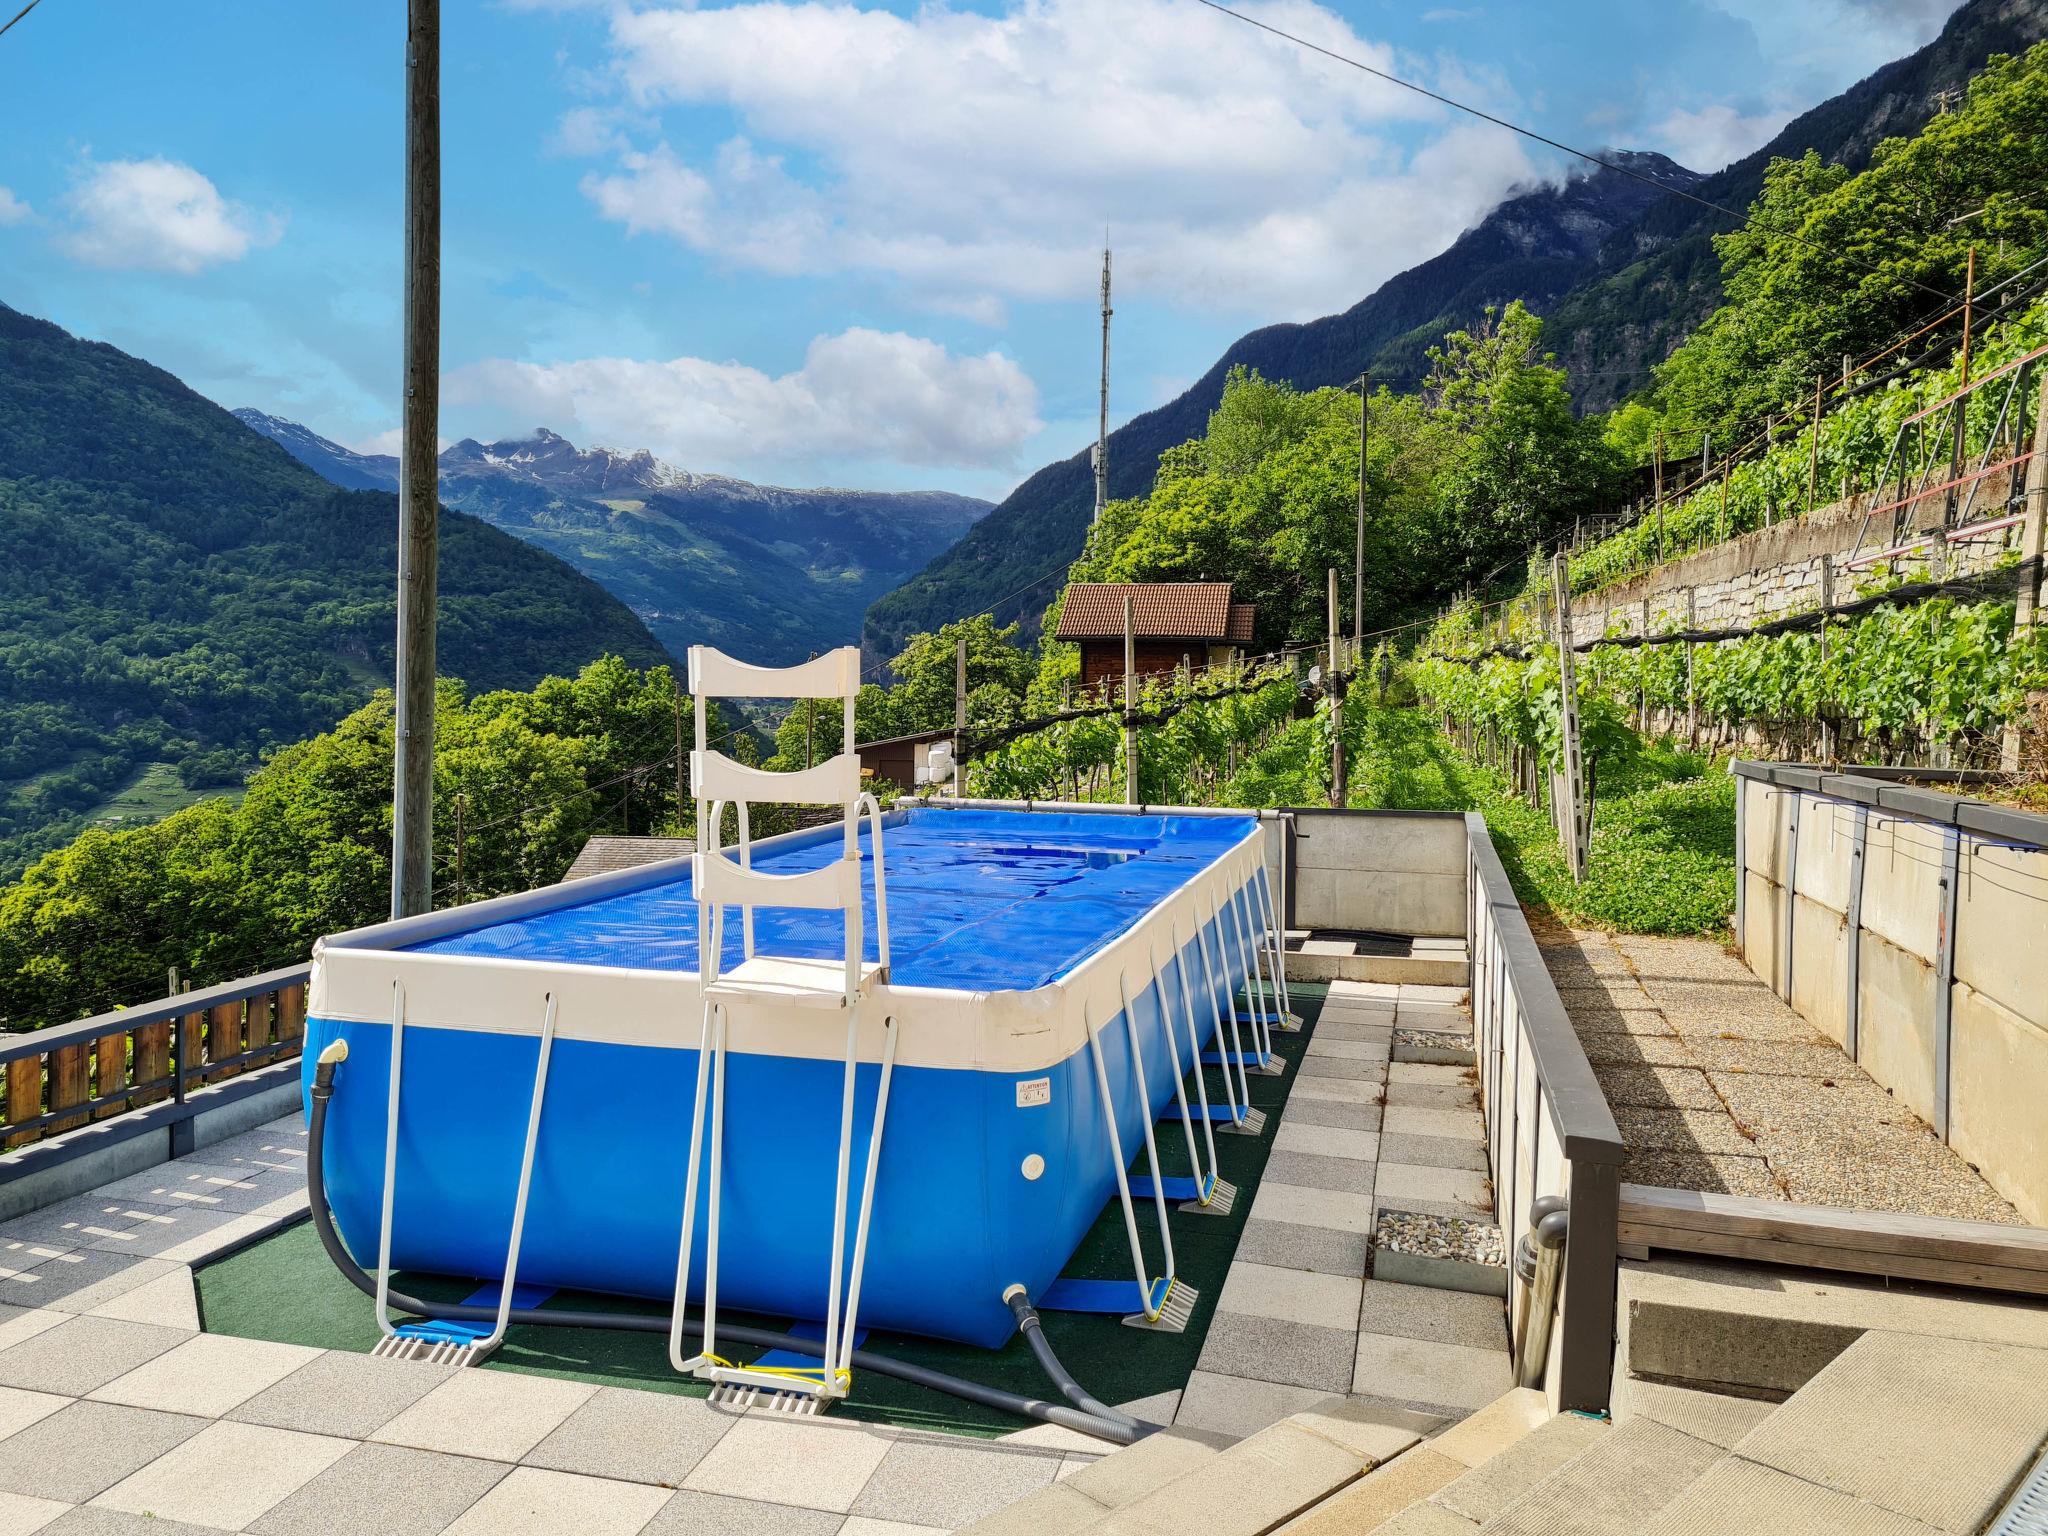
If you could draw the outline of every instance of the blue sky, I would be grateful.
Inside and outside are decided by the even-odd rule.
[[[1559,157],[1277,42],[1186,0],[955,0],[950,4],[533,0],[445,0],[444,437],[514,435],[544,423],[583,443],[649,448],[681,465],[785,483],[945,487],[991,496],[1092,437],[1098,253],[1105,225],[1118,252],[1112,413],[1118,421],[1170,398],[1247,328],[1339,310],[1444,246],[1512,186],[1561,172]],[[0,301],[149,358],[222,404],[276,411],[356,447],[391,446],[397,419],[403,0],[185,0],[178,5],[46,0],[0,43]],[[1396,5],[1373,0],[1245,0],[1250,13],[1575,143],[1658,149],[1707,171],[1762,143],[1784,120],[1935,34],[1949,0],[1604,0]]]

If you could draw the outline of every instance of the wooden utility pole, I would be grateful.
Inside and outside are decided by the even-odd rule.
[[[440,245],[440,0],[408,0],[405,158],[403,406],[399,498],[392,887],[391,916],[412,916],[432,909],[433,786],[438,540],[438,440]]]
[[[1665,438],[1661,426],[1656,433],[1653,444],[1657,563],[1661,564],[1665,557],[1664,516],[1664,468]]]
[[[1835,607],[1835,576],[1833,556],[1824,552],[1820,557],[1820,609],[1817,636],[1817,664],[1824,676],[1828,657],[1828,621]],[[1824,707],[1820,712],[1820,759],[1824,765],[1834,760],[1836,746],[1830,721]]]
[[[1108,478],[1107,457],[1107,409],[1109,385],[1111,306],[1111,252],[1105,243],[1101,284],[1101,361],[1098,430],[1098,438],[1092,454],[1095,496],[1093,521],[1099,523],[1106,507]]]
[[[463,904],[465,897],[464,873],[466,796],[458,792],[455,805],[455,905]]]
[[[1355,649],[1362,643],[1363,583],[1369,438],[1369,403],[1370,371],[1361,374],[1359,378],[1361,413],[1359,446],[1360,458],[1355,538],[1352,635]]]
[[[815,700],[806,698],[805,702],[806,706],[805,739],[805,766],[807,770],[813,766],[814,752]],[[817,653],[813,650],[808,658],[814,660]],[[846,748],[850,749],[852,744],[847,742]],[[964,640],[960,643],[964,651]]]
[[[683,743],[682,696],[679,679],[674,684],[672,697],[674,738],[676,817],[678,834],[682,830],[686,802],[686,774],[688,762]]]
[[[1123,687],[1125,767],[1125,804],[1138,805],[1138,733],[1135,716],[1135,646],[1133,600],[1127,590],[1123,599],[1124,635],[1124,664]]]
[[[964,635],[956,639],[956,700],[954,730],[952,749],[953,767],[953,794],[956,799],[962,797],[964,774],[962,759],[962,748],[967,719],[967,642]]]
[[[1962,313],[1962,339],[1959,363],[1960,376],[1955,407],[1951,471],[1949,477],[1951,484],[1947,499],[1947,509],[1952,512],[1960,503],[1962,492],[1959,484],[1967,454],[1966,428],[1968,409],[1967,391],[1970,379],[1976,249],[1973,243],[1968,252],[1965,290]],[[1945,516],[1945,523],[1954,520]]]
[[[1332,705],[1331,807],[1342,809],[1347,801],[1347,770],[1343,738],[1344,681],[1338,662],[1340,643],[1337,568],[1330,567],[1327,574],[1328,668],[1325,683]]]

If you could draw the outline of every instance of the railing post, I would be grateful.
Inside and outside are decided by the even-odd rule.
[[[41,1054],[15,1058],[6,1065],[6,1118],[11,1124],[33,1119],[41,1114],[44,1063]],[[9,1137],[7,1147],[19,1146],[25,1138]]]

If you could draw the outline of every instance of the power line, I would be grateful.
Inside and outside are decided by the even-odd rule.
[[[1603,168],[1628,177],[1727,217],[1739,225],[1749,222],[1749,216],[1619,162],[1580,149],[1404,79],[1224,5],[1220,0],[1197,0],[1202,5],[1286,41],[1421,96]],[[1845,259],[1843,252],[1788,230],[1779,230],[1784,237],[1838,259]],[[1895,275],[1896,280],[1951,302],[1954,296],[1909,276]],[[1852,263],[1874,273],[1880,269],[1872,263]]]
[[[40,3],[40,0],[28,0],[27,4],[8,21],[4,25],[0,25],[0,37],[9,31]]]

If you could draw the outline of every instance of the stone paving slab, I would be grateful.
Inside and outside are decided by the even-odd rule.
[[[1304,1188],[1323,1189],[1371,1196],[1376,1182],[1376,1163],[1348,1157],[1276,1150],[1269,1155],[1263,1176]]]
[[[523,1466],[515,1468],[446,1528],[447,1536],[561,1536],[570,1531],[579,1536],[637,1536],[670,1498],[667,1490]]]
[[[23,1273],[8,1277],[3,1295],[16,1304],[80,1313],[90,1312],[130,1291],[182,1268],[169,1262],[83,1247],[47,1259]]]
[[[1199,1368],[1212,1373],[1316,1389],[1322,1396],[1352,1390],[1355,1326],[1323,1326],[1219,1311],[1213,1318],[1199,1358]]]
[[[511,1471],[505,1464],[394,1446],[359,1444],[262,1515],[248,1528],[256,1536],[436,1536]]]
[[[1484,1142],[1463,1136],[1449,1137],[1383,1131],[1381,1139],[1381,1156],[1387,1160],[1412,1166],[1464,1169],[1482,1173],[1490,1171]]]
[[[1349,1390],[1461,1416],[1486,1404],[1515,1385],[1503,1328],[1502,1346],[1485,1348],[1378,1333],[1359,1334]]]
[[[455,1367],[382,1360],[346,1352],[326,1351],[239,1405],[226,1416],[237,1420],[361,1440],[367,1438],[454,1374]]]
[[[1328,1274],[1362,1277],[1368,1270],[1370,1255],[1370,1230],[1348,1231],[1306,1226],[1253,1216],[1241,1233],[1235,1257],[1243,1261],[1313,1270]]]
[[[1217,1302],[1219,1312],[1236,1313],[1334,1329],[1356,1327],[1363,1281],[1357,1279],[1239,1261],[1231,1264]]]
[[[601,1388],[521,1458],[525,1464],[579,1474],[671,1486],[677,1486],[737,1421],[737,1416],[711,1408],[703,1399],[627,1388]]]
[[[1379,1155],[1379,1133],[1337,1126],[1316,1125],[1296,1120],[1289,1115],[1272,1134],[1272,1145],[1275,1150],[1349,1159],[1369,1163],[1376,1161]]]
[[[777,1505],[686,1490],[676,1492],[641,1531],[640,1536],[743,1536],[836,1536],[845,1523],[837,1513],[788,1505]]]
[[[903,1525],[954,1530],[1031,1494],[1052,1482],[1061,1460],[1057,1454],[1028,1450],[1000,1453],[983,1446],[932,1436],[906,1436],[890,1447],[853,1504],[853,1515]]]
[[[879,1426],[818,1421],[796,1422],[743,1418],[721,1438],[684,1481],[684,1488],[733,1497],[847,1513],[891,1447],[895,1434]]]
[[[1377,1193],[1383,1201],[1419,1200],[1461,1204],[1480,1212],[1489,1211],[1491,1203],[1487,1176],[1465,1169],[1403,1165],[1382,1161],[1379,1165]]]
[[[0,1352],[0,1384],[79,1397],[132,1370],[185,1340],[185,1335],[175,1330],[94,1317],[67,1317],[62,1323]]]
[[[1772,1177],[1769,1165],[1761,1155],[1719,1156],[1687,1152],[1631,1150],[1624,1161],[1622,1177],[1624,1182],[1660,1187],[1727,1193],[1758,1198],[1786,1198],[1786,1190]]]
[[[216,1417],[222,1415],[317,1358],[321,1351],[303,1346],[200,1333],[87,1394],[94,1400]]]
[[[0,1490],[73,1504],[84,1503],[196,1434],[207,1425],[203,1419],[107,1404],[80,1402],[47,1415],[0,1442]]]
[[[1936,1528],[1774,1470],[1730,1456],[1715,1462],[1642,1529],[1642,1536],[1720,1536],[1754,1529],[1757,1510],[1770,1509],[1772,1530],[1807,1536],[1936,1536]]]
[[[177,1454],[161,1456],[106,1490],[92,1502],[100,1507],[238,1532],[341,1458],[351,1449],[351,1442],[255,1425],[215,1422],[181,1445]]]
[[[1505,1311],[1499,1297],[1368,1279],[1362,1285],[1359,1318],[1360,1331],[1506,1352]]]
[[[484,1369],[457,1370],[372,1435],[380,1442],[507,1461],[520,1460],[598,1390],[590,1384]]]
[[[1702,1070],[1692,1067],[1603,1063],[1595,1066],[1595,1074],[1602,1092],[1611,1107],[1642,1106],[1719,1112],[1723,1102]]]
[[[1261,1183],[1253,1199],[1251,1221],[1265,1220],[1359,1234],[1370,1234],[1374,1227],[1375,1209],[1372,1198],[1323,1190],[1304,1189],[1267,1180]],[[4,1367],[6,1353],[0,1353],[0,1367]]]

